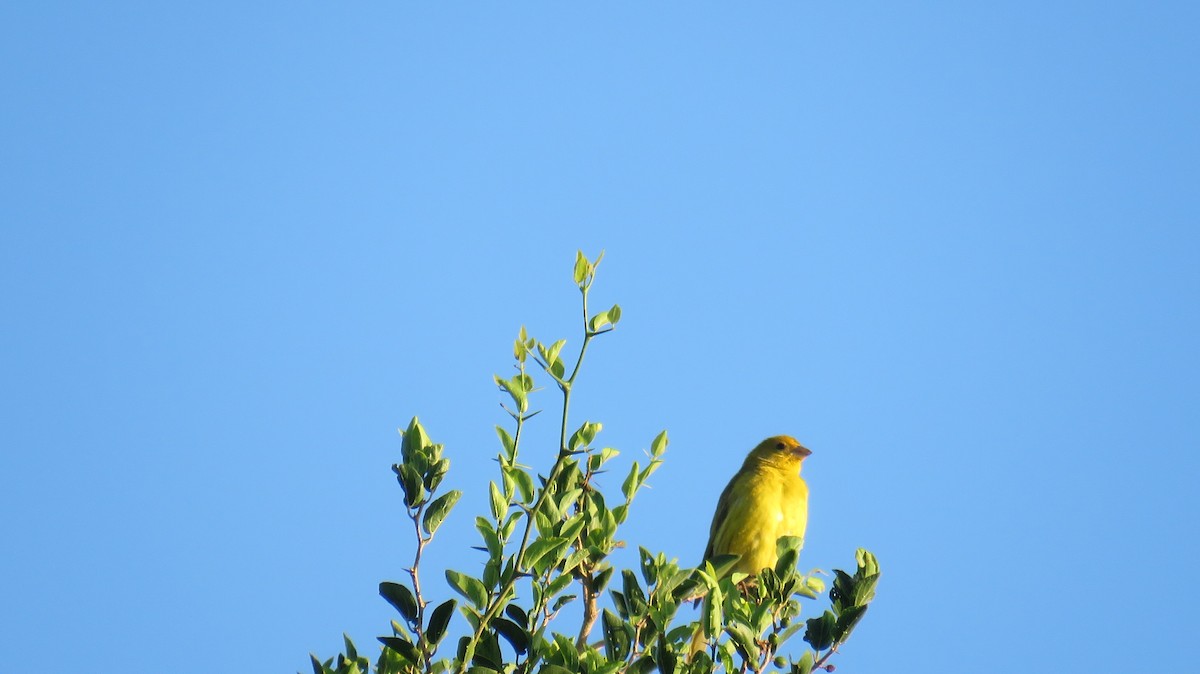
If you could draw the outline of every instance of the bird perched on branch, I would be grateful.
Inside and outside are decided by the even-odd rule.
[[[765,568],[774,568],[778,559],[777,540],[784,536],[804,537],[807,523],[808,507],[808,488],[800,473],[803,460],[812,453],[791,436],[775,436],[766,439],[749,452],[742,466],[722,492],[710,527],[710,536],[704,555],[705,562],[722,555],[738,555],[738,560],[726,573],[740,572],[753,576]],[[701,624],[694,634],[689,649],[689,659],[705,648],[705,628]]]
[[[722,554],[735,554],[741,556],[732,570],[752,575],[767,567],[774,567],[777,561],[776,540],[784,535],[804,538],[808,513],[808,487],[800,475],[803,460],[812,453],[791,436],[775,436],[766,439],[750,451],[739,471],[732,478],[720,496],[710,529],[710,536],[704,555],[705,561]]]

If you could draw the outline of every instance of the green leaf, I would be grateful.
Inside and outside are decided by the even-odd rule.
[[[777,555],[777,561],[774,567],[776,573],[782,580],[790,577],[794,572],[799,553],[803,545],[803,538],[795,536],[782,536],[776,541]]]
[[[813,651],[806,650],[793,670],[797,674],[810,674],[813,668],[814,662]]]
[[[588,323],[588,328],[589,332],[594,333],[598,332],[599,330],[610,322],[607,312],[601,312],[591,317]]]
[[[378,640],[385,646],[397,652],[406,660],[411,663],[415,664],[419,662],[420,657],[416,649],[410,641],[399,637],[378,637]]]
[[[588,261],[580,249],[577,254],[573,272],[573,278],[576,285],[582,284],[587,275],[589,267]]]
[[[509,604],[505,609],[505,614],[509,616],[515,623],[524,627],[529,625],[528,615],[525,610],[515,604]]]
[[[552,596],[556,595],[566,589],[574,580],[572,576],[567,574],[563,574],[554,578],[547,586],[547,595]],[[600,588],[597,588],[596,592],[600,592]]]
[[[399,611],[406,621],[410,623],[414,622],[417,616],[417,602],[411,590],[405,586],[397,583],[384,581],[379,584],[379,593],[386,601]]]
[[[451,617],[456,606],[456,600],[449,599],[433,609],[425,631],[426,637],[430,643],[436,646],[444,636]]]
[[[745,661],[754,665],[758,663],[760,656],[760,650],[756,642],[755,636],[746,625],[739,623],[731,623],[725,627],[725,631],[730,637],[736,649]]]
[[[658,568],[654,556],[645,548],[639,546],[640,568],[643,578],[648,586],[654,586],[658,580]]]
[[[632,643],[632,638],[626,629],[626,625],[614,612],[604,608],[602,616],[602,624],[606,651],[609,661],[618,661],[623,660],[628,656]]]
[[[615,303],[608,311],[606,315],[609,322],[615,326],[619,321],[621,317],[621,308]]]
[[[560,537],[570,540],[575,540],[579,535],[583,529],[586,523],[586,518],[581,514],[576,514],[567,519],[560,525],[558,533]]]
[[[512,645],[518,655],[525,653],[529,649],[530,637],[524,628],[505,618],[496,618],[491,623],[492,627],[496,629],[497,633]]]
[[[495,428],[497,435],[501,441],[505,457],[511,461],[515,459],[516,448],[512,437],[504,427],[497,425]]]
[[[401,450],[404,463],[410,461],[416,453],[420,452],[426,447],[432,444],[429,439],[419,421],[418,417],[414,416],[411,420],[409,425],[402,433],[402,446]]]
[[[532,476],[527,472],[519,468],[514,468],[507,472],[514,481],[521,495],[521,503],[528,504],[532,502],[534,497],[534,486]]]
[[[740,559],[740,555],[732,554],[717,555],[708,560],[713,569],[713,574],[715,578],[722,578],[729,574],[737,564]]]
[[[572,435],[567,446],[571,451],[576,452],[580,451],[592,443],[596,435],[602,428],[602,424],[598,422],[589,422],[585,421]]]
[[[489,481],[490,495],[490,506],[493,519],[499,521],[507,511],[508,504],[503,492],[500,488],[494,481]]]
[[[422,518],[422,528],[431,536],[438,528],[462,495],[461,490],[451,490],[435,499],[428,507]]]
[[[622,492],[625,497],[626,501],[631,501],[639,486],[640,466],[638,462],[634,461],[627,476],[622,485]]]
[[[876,557],[871,553],[865,549],[859,548],[856,552],[856,560],[858,568],[857,575],[861,577],[872,576],[877,576],[880,572],[879,566]]]
[[[472,667],[468,672],[475,671],[475,667],[484,667],[490,670],[499,670],[503,665],[503,658],[496,635],[491,632],[485,632],[478,641],[474,657],[472,659]]]
[[[820,651],[830,648],[835,640],[837,618],[832,612],[827,610],[819,617],[813,618],[806,621],[807,628],[804,638],[815,650]]]
[[[404,493],[404,504],[410,508],[415,508],[425,501],[425,493],[422,476],[411,463],[405,463],[399,464],[398,480]]]
[[[861,619],[865,613],[868,607],[865,605],[848,607],[838,616],[835,629],[835,635],[838,642],[846,641],[853,629]]]
[[[527,568],[533,568],[539,576],[560,560],[560,553],[565,551],[570,539],[558,537],[544,537],[536,540],[528,546],[524,561]]]
[[[647,599],[642,589],[639,585],[636,576],[632,570],[627,569],[622,571],[622,580],[623,594],[625,595],[629,610],[630,615],[637,619],[644,616],[648,609]]]
[[[656,436],[652,442],[650,452],[651,456],[655,458],[661,457],[664,453],[669,443],[668,438],[667,431],[663,430]]]
[[[449,469],[450,463],[448,459],[443,458],[434,463],[424,477],[424,485],[427,491],[432,492],[436,490],[443,480]]]
[[[498,535],[488,520],[482,517],[476,517],[476,526],[484,540],[490,559],[499,559],[502,553],[502,546]]]
[[[483,583],[474,577],[452,570],[446,570],[445,575],[450,585],[461,595],[468,600],[477,608],[482,610],[487,601],[487,592]]]
[[[665,635],[660,635],[658,639],[657,647],[654,651],[655,661],[661,674],[674,674],[678,660],[678,656],[671,650],[670,645]]]
[[[539,674],[576,674],[580,670],[571,669],[567,669],[558,665],[552,664],[546,664],[539,670]]]

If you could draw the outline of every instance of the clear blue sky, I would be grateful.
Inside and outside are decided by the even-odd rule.
[[[639,503],[624,538],[691,562],[701,554],[714,501],[746,450],[767,434],[791,433],[811,447],[812,520],[803,562],[826,568],[850,564],[857,545],[876,551],[885,573],[877,602],[839,661],[839,672],[1184,671],[1193,667],[1199,425],[1200,263],[1200,11],[1194,2],[838,2],[766,3],[6,3],[0,10],[0,373],[3,660],[50,672],[79,672],[80,664],[130,672],[307,671],[307,652],[333,655],[345,630],[372,653],[392,614],[375,585],[400,576],[412,553],[389,464],[399,458],[396,428],[418,414],[454,462],[449,484],[467,492],[428,561],[472,571],[473,515],[483,510],[502,411],[490,375],[508,372],[516,329],[578,345],[572,255],[606,249],[595,300],[625,308],[619,331],[598,341],[582,376],[574,418],[604,421],[603,443],[623,450],[621,467],[665,427],[672,439],[667,462]],[[553,444],[544,441],[525,456],[543,468]],[[553,437],[549,415],[532,437]]]

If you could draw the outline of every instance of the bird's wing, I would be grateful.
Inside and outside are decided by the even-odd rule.
[[[714,546],[721,527],[727,518],[734,503],[739,497],[737,485],[743,473],[739,471],[730,481],[720,495],[710,528],[710,535],[702,560],[708,560],[713,556]]]

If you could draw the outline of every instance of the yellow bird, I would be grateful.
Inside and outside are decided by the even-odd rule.
[[[710,536],[704,555],[705,560],[724,554],[735,554],[741,556],[733,571],[754,574],[764,568],[775,566],[777,560],[776,541],[781,536],[805,537],[808,512],[808,488],[800,473],[803,460],[812,453],[791,436],[774,436],[763,441],[749,453],[740,469],[733,477],[720,496],[710,529]]]

